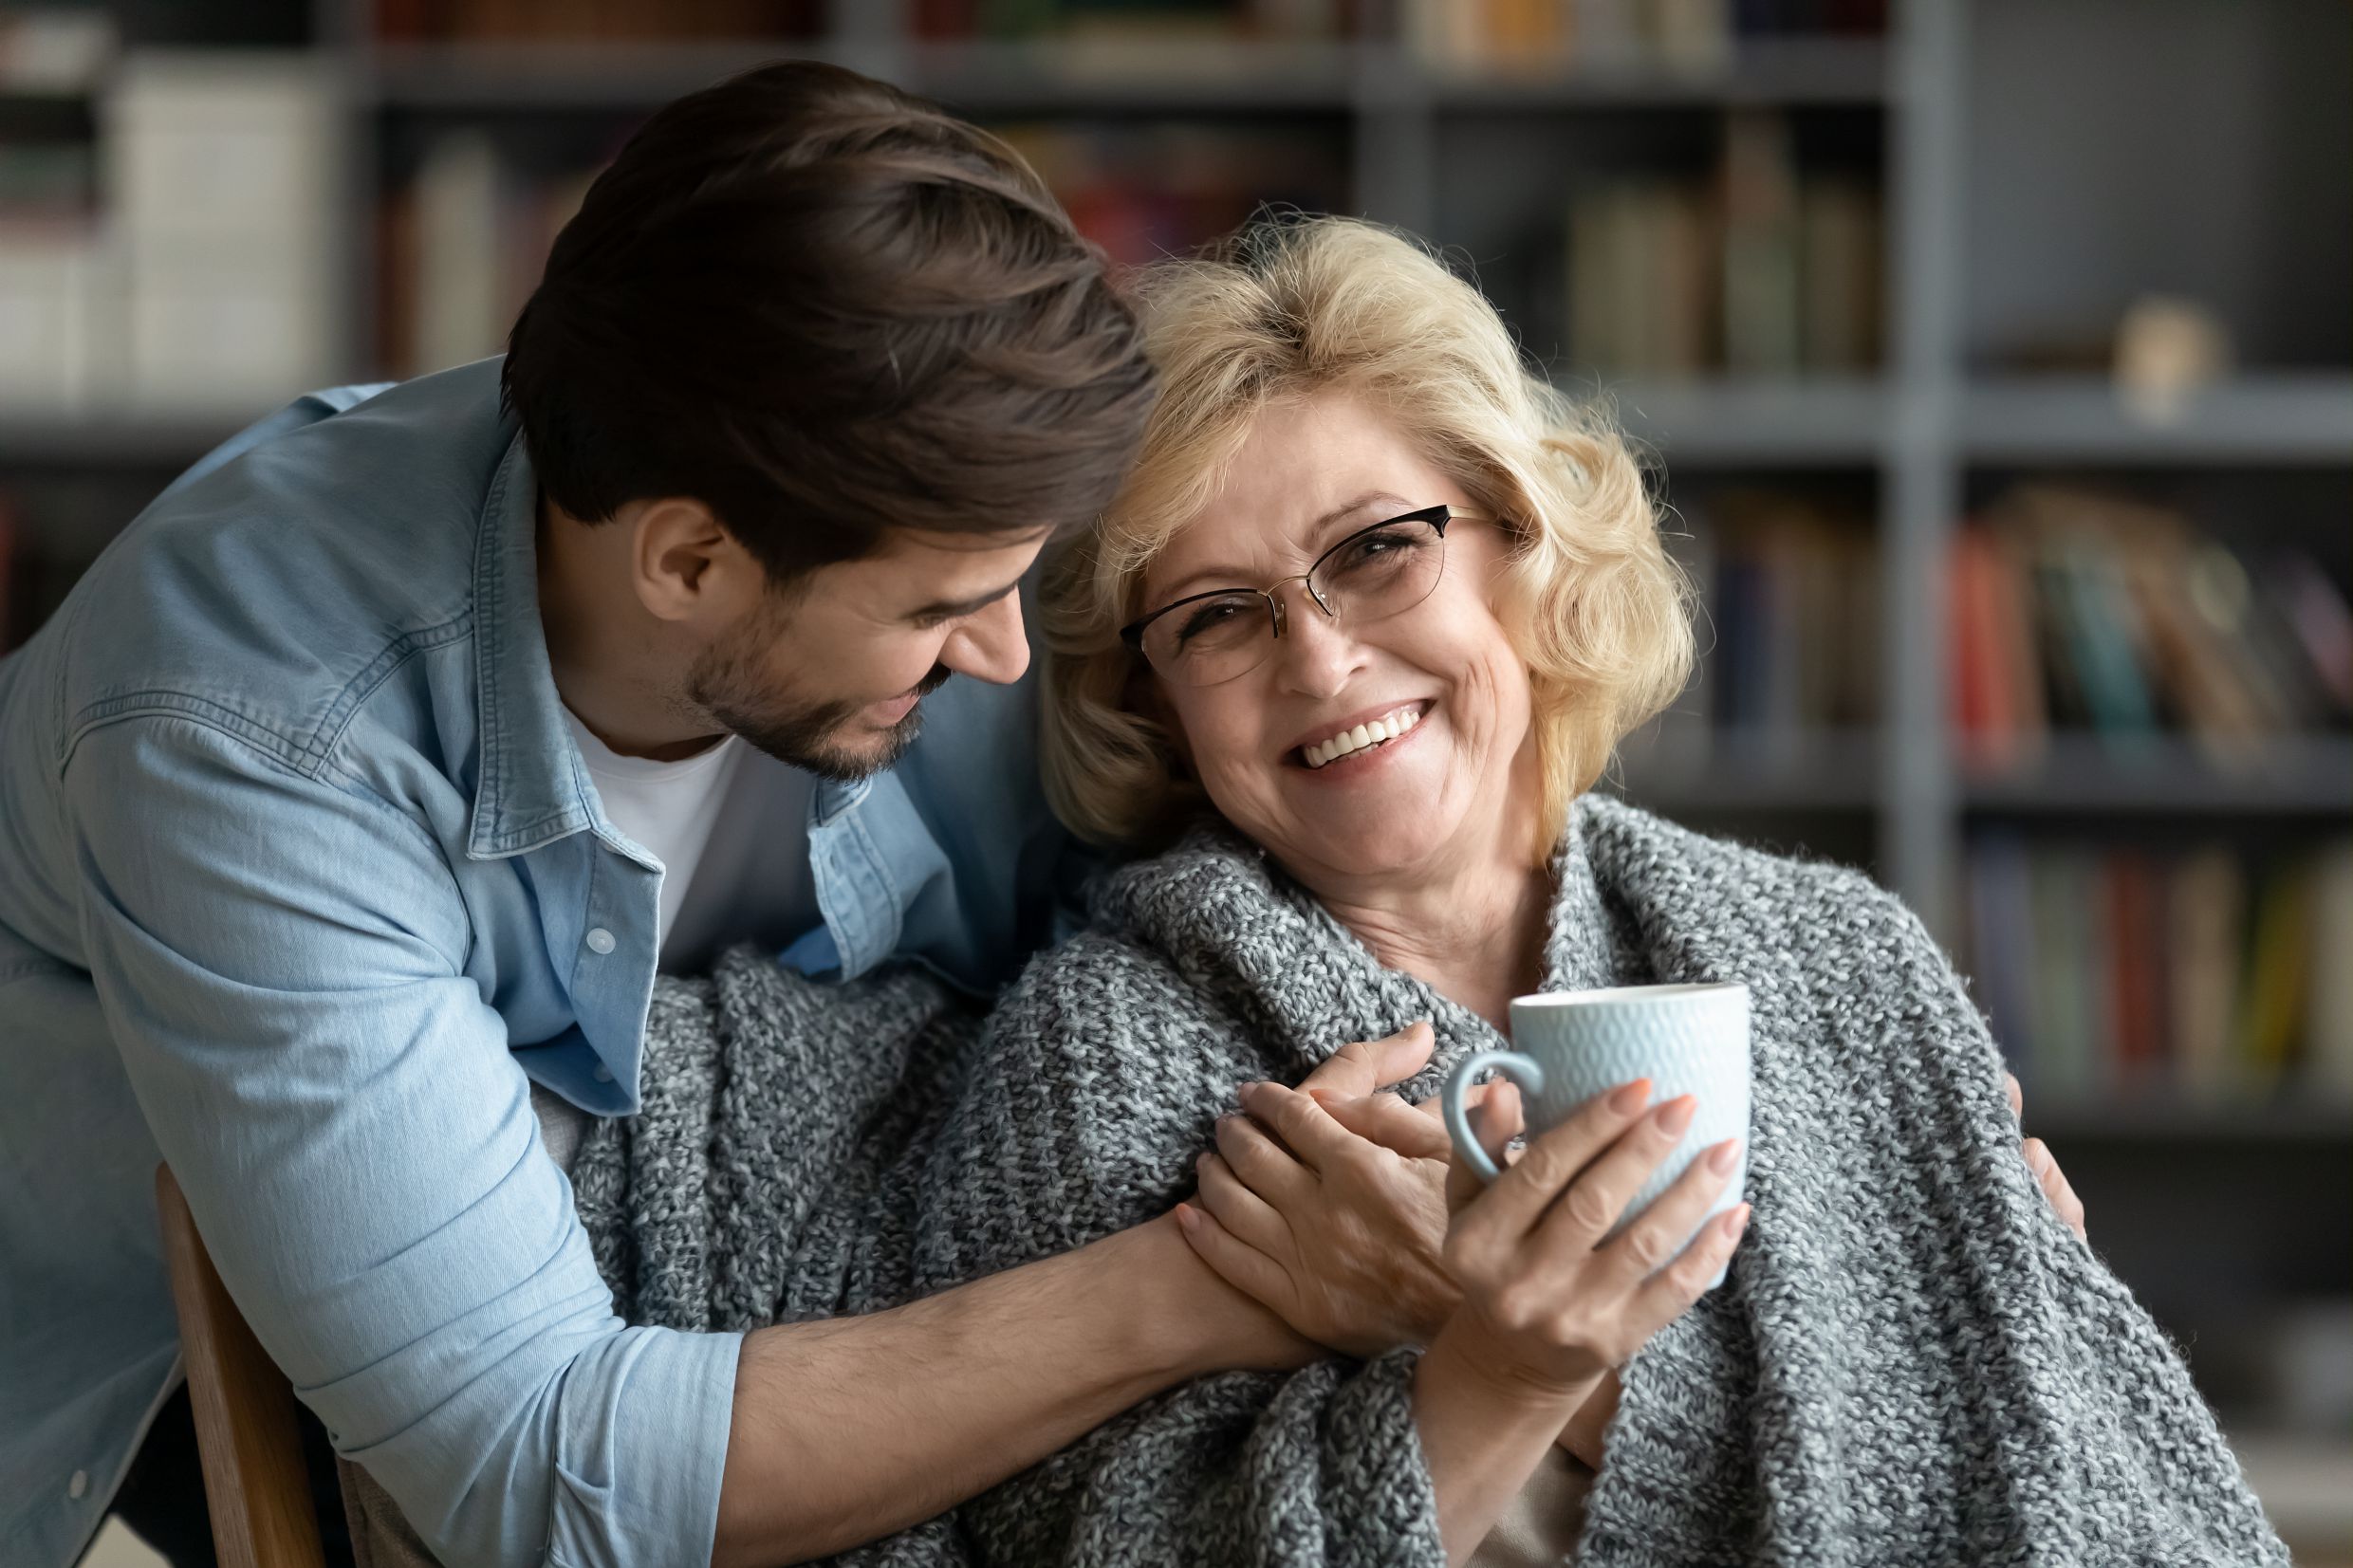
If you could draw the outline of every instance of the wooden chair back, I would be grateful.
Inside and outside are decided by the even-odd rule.
[[[227,1292],[197,1232],[182,1192],[168,1166],[157,1168],[157,1201],[216,1552],[222,1568],[324,1568],[321,1537],[289,1383],[265,1352]]]

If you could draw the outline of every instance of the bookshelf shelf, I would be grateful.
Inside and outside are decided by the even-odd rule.
[[[14,468],[125,467],[174,469],[187,465],[235,433],[247,420],[232,418],[147,418],[126,415],[76,418],[0,417],[0,464]],[[266,410],[253,410],[250,417],[259,417]]]
[[[2087,378],[1992,380],[1971,386],[1964,403],[1963,442],[1970,457],[1980,462],[2121,462],[2155,465],[2188,465],[2252,461],[2277,464],[2353,466],[2353,374],[2310,373],[2249,377],[2190,395],[2158,417],[2138,413],[2104,381]]]
[[[2103,1145],[2259,1143],[2336,1147],[2353,1143],[2353,1104],[2316,1099],[2283,1100],[2267,1104],[2214,1104],[2156,1095],[2075,1103],[2036,1097],[2029,1086],[2024,1132],[2058,1146],[2064,1167],[2068,1148]]]
[[[843,50],[818,39],[777,39],[731,42],[651,42],[634,45],[553,43],[376,43],[361,52],[354,79],[362,106],[474,113],[557,110],[639,112],[764,62],[786,58],[821,59],[851,64]]]
[[[1890,93],[1889,54],[1883,42],[1869,38],[1795,37],[1746,39],[1720,64],[1681,67],[1637,62],[1593,62],[1566,70],[1507,73],[1429,70],[1424,73],[1434,101],[1441,107],[1473,110],[1519,109],[1550,110],[1595,106],[1688,106],[1876,104]]]
[[[780,58],[824,60],[882,73],[916,91],[974,112],[1079,110],[1120,112],[1250,109],[1344,111],[1357,100],[1362,73],[1374,67],[1358,48],[1339,44],[1243,44],[1183,40],[1147,46],[1116,41],[1072,45],[992,41],[860,46],[832,39],[757,39],[624,44],[381,43],[371,47],[364,78],[371,100],[391,108],[479,111],[528,108],[641,111],[733,73]]]
[[[1063,43],[991,42],[914,45],[907,49],[905,78],[916,89],[953,104],[974,109],[1137,111],[1184,109],[1345,111],[1356,102],[1367,73],[1382,65],[1376,52],[1342,44],[1245,43],[1182,39],[1148,45],[1117,39]]]
[[[1639,60],[1517,70],[1434,65],[1414,50],[1387,43],[1101,39],[856,44],[840,39],[778,37],[715,41],[618,43],[378,43],[368,47],[361,78],[366,99],[394,108],[479,110],[554,107],[621,110],[647,107],[736,71],[777,58],[811,58],[879,69],[917,91],[973,109],[1139,111],[1253,108],[1378,112],[1394,100],[1445,109],[1546,111],[1595,107],[1873,104],[1887,99],[1890,76],[1885,45],[1871,39],[1765,39],[1749,41],[1720,63],[1683,66]]]
[[[1885,441],[1895,390],[1875,378],[1803,379],[1726,378],[1603,385],[1598,390],[1625,431],[1652,450],[1651,455],[1667,464],[1693,463],[1757,468],[1877,463]],[[1564,379],[1564,389],[1588,398],[1597,392],[1593,383]]]
[[[1869,731],[1823,731],[1814,733],[1760,735],[1732,731],[1710,737],[1677,733],[1650,741],[1629,740],[1622,754],[1622,794],[1644,807],[1672,811],[1782,810],[1869,812],[1878,804],[1879,739]]]
[[[2227,762],[2210,758],[2187,742],[2171,736],[2114,737],[2054,735],[2038,761],[2021,771],[1969,770],[1963,797],[1971,810],[2015,813],[2108,811],[2262,815],[2297,814],[2340,815],[2353,809],[2353,737],[2317,736],[2276,740],[2257,746]]]

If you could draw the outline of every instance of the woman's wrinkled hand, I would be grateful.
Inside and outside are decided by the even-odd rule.
[[[1529,1142],[1522,1157],[1460,1210],[1450,1228],[1443,1260],[1462,1291],[1462,1304],[1440,1335],[1461,1363],[1480,1368],[1504,1394],[1577,1411],[1606,1375],[1698,1300],[1733,1250],[1749,1218],[1745,1202],[1703,1225],[1699,1224],[1738,1164],[1738,1139],[1713,1145],[1614,1239],[1603,1241],[1645,1180],[1673,1152],[1690,1124],[1696,1103],[1686,1095],[1646,1111],[1649,1081],[1640,1080],[1577,1107],[1560,1125]],[[1494,1153],[1510,1134],[1492,1116],[1473,1115],[1483,1143]]]
[[[1240,1093],[1245,1115],[1220,1123],[1216,1150],[1199,1161],[1200,1191],[1176,1216],[1196,1252],[1229,1282],[1325,1346],[1362,1356],[1430,1340],[1459,1300],[1440,1258],[1448,1209],[1451,1150],[1434,1100],[1418,1108],[1380,1090],[1412,1076],[1427,1063],[1435,1042],[1426,1020],[1382,1040],[1343,1045],[1292,1092],[1271,1084],[1246,1084]],[[1473,1088],[1468,1103],[1517,1094],[1508,1081]]]

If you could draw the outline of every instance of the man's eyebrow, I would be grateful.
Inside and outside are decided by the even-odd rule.
[[[972,615],[1017,591],[1021,581],[1018,578],[1000,588],[967,600],[953,601],[936,601],[906,612],[905,618],[912,620],[947,619]]]
[[[1325,512],[1309,525],[1306,537],[1313,539],[1339,521],[1378,504],[1408,509],[1411,504],[1391,492],[1378,490],[1366,492]],[[1200,584],[1220,580],[1231,585],[1242,587],[1245,574],[1243,568],[1221,564],[1195,570],[1168,587],[1159,598],[1159,602],[1166,603],[1181,598]]]

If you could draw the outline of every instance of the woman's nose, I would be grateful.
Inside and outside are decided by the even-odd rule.
[[[1361,645],[1334,618],[1325,612],[1302,582],[1289,585],[1283,635],[1277,638],[1274,655],[1282,684],[1299,694],[1326,699],[1343,690],[1363,661]]]

